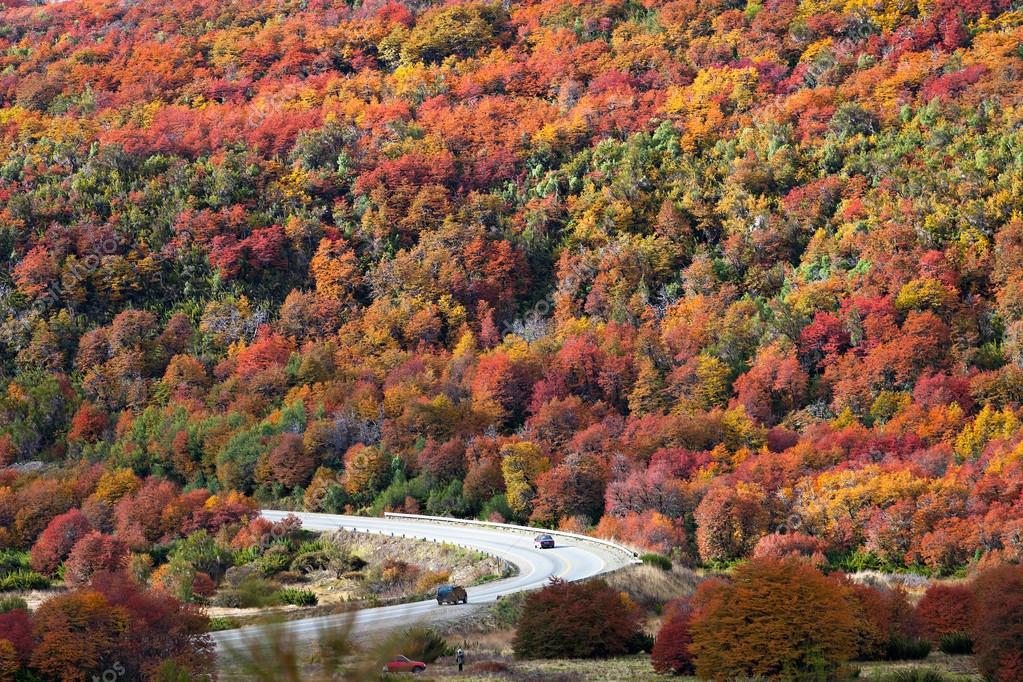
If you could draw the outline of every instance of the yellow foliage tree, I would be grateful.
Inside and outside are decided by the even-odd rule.
[[[502,462],[501,467],[506,489],[506,495],[509,506],[516,514],[524,517],[529,515],[536,490],[535,486],[538,476],[550,468],[550,462],[537,445],[527,440],[504,445],[501,449]]]

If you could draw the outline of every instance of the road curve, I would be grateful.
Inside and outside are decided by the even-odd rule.
[[[553,576],[570,581],[583,579],[613,570],[629,563],[622,554],[594,543],[566,541],[558,536],[555,549],[534,549],[531,535],[513,530],[417,520],[262,510],[263,517],[276,521],[292,513],[301,520],[305,529],[313,531],[349,530],[408,537],[469,547],[506,560],[518,566],[518,575],[468,589],[469,607],[492,602],[503,596],[543,586]],[[284,622],[278,625],[299,641],[314,640],[323,629],[353,617],[354,631],[358,633],[379,632],[419,622],[453,619],[466,615],[466,606],[439,606],[434,599],[417,602],[363,609],[353,613],[315,617]],[[252,626],[212,633],[219,652],[263,635],[261,627]]]

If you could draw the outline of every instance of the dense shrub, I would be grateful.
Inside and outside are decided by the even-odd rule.
[[[27,663],[35,646],[30,615],[26,608],[18,608],[0,614],[0,640],[5,640],[12,643],[18,658],[23,663]]]
[[[526,597],[513,643],[515,654],[522,658],[601,658],[625,653],[632,638],[639,629],[639,610],[627,597],[609,587],[605,581],[599,579],[578,583],[569,583],[553,578],[548,586]]]
[[[40,573],[51,574],[57,570],[59,564],[66,558],[78,540],[88,533],[93,530],[93,526],[77,508],[54,518],[35,542],[31,551],[31,560],[32,568]]]
[[[30,553],[6,549],[8,550],[0,550],[0,578],[10,573],[21,570],[31,570]]]
[[[240,581],[236,586],[219,590],[214,597],[213,602],[214,606],[233,608],[259,608],[273,604],[278,588],[274,583],[257,577],[250,577]]]
[[[64,578],[68,585],[77,586],[85,584],[94,573],[101,571],[116,572],[125,567],[129,557],[129,548],[121,539],[93,531],[79,540],[71,551],[65,564]]]
[[[1023,565],[1001,565],[986,570],[978,575],[973,582],[975,604],[972,631],[977,666],[984,675],[997,682],[1014,682],[1023,679]]]
[[[921,634],[936,643],[945,635],[960,632],[966,632],[970,629],[973,612],[973,591],[967,586],[936,583],[928,588],[916,607],[916,617],[921,630]]]
[[[294,588],[284,588],[277,591],[274,598],[281,603],[290,605],[301,606],[310,606],[315,605],[319,602],[316,594],[309,590]]]
[[[413,626],[403,631],[400,638],[405,655],[415,660],[432,663],[441,657],[454,653],[444,637],[433,628],[424,626]]]
[[[123,668],[123,680],[153,679],[157,669],[168,661],[173,661],[193,678],[211,669],[214,664],[212,643],[206,633],[208,621],[203,615],[160,590],[145,590],[126,575],[103,572],[93,575],[89,586],[58,595],[44,602],[32,615],[35,644],[29,664],[46,679],[79,680],[101,676],[114,660]]]
[[[285,545],[275,544],[270,547],[266,552],[256,560],[255,565],[264,577],[270,577],[282,571],[288,570],[292,563],[292,558]]]
[[[697,593],[697,606],[691,625],[696,672],[701,678],[720,679],[755,675],[796,679],[810,674],[832,679],[844,676],[856,646],[855,616],[847,586],[825,576],[802,560],[755,559],[736,568],[732,580],[703,587]]]
[[[43,575],[30,570],[17,570],[0,578],[0,592],[13,591],[20,591],[38,589],[43,589],[49,587],[51,583],[50,579]]]
[[[926,658],[929,654],[932,648],[929,640],[922,638],[917,638],[900,634],[893,634],[890,638],[886,647],[885,658],[888,660],[920,660]]]
[[[973,641],[971,635],[966,632],[953,632],[942,635],[939,639],[939,649],[944,653],[951,655],[968,655],[973,653]]]
[[[760,538],[753,550],[753,557],[758,558],[782,558],[790,556],[800,556],[809,558],[816,566],[825,563],[825,558],[823,553],[824,543],[819,539],[804,533],[794,532],[782,533],[773,533]]]
[[[852,602],[856,617],[857,643],[856,658],[866,660],[876,660],[889,658],[889,648],[894,637],[901,641],[915,636],[916,628],[913,609],[904,591],[900,589],[882,588],[855,583],[847,583],[851,592]]]
[[[330,563],[330,558],[327,553],[321,550],[302,552],[294,558],[290,565],[290,570],[296,572],[303,574],[326,569]]]
[[[685,674],[690,675],[695,671],[692,648],[692,635],[691,630],[692,608],[688,600],[676,600],[668,604],[664,609],[661,626],[654,641],[651,656],[651,662],[655,671],[659,673]]]
[[[0,639],[0,680],[14,680],[17,673],[21,666],[17,652],[13,644],[9,641],[4,639]]]

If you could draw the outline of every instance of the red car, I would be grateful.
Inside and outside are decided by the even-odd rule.
[[[404,656],[399,655],[383,667],[383,672],[388,673],[393,673],[410,672],[416,674],[423,672],[426,668],[426,663],[411,660]]]

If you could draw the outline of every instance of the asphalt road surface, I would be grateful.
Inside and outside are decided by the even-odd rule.
[[[303,528],[313,531],[350,530],[414,538],[469,547],[506,560],[516,565],[520,571],[515,576],[468,588],[468,604],[439,606],[435,599],[359,610],[352,613],[323,616],[282,622],[274,627],[282,627],[296,640],[315,642],[321,630],[354,617],[353,631],[358,634],[382,632],[413,624],[457,619],[466,616],[470,611],[506,595],[541,587],[554,575],[569,581],[583,579],[616,569],[630,562],[624,554],[598,544],[555,537],[558,545],[552,549],[534,549],[533,534],[505,529],[405,519],[365,517],[294,512],[302,520]],[[242,645],[255,638],[264,636],[261,628],[252,626],[212,633],[219,652]],[[263,517],[276,521],[293,512],[262,510]]]

